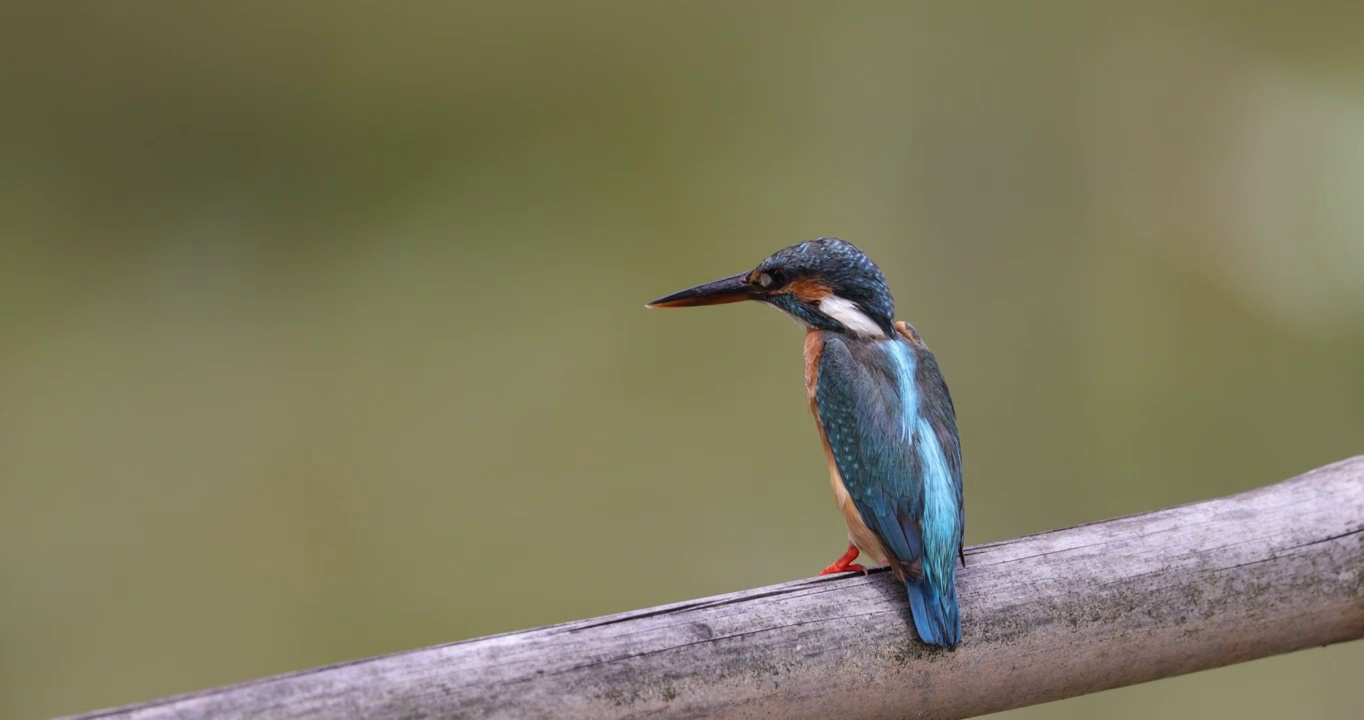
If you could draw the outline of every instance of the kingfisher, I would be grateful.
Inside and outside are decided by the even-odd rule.
[[[925,643],[952,649],[960,642],[960,619],[955,587],[956,562],[965,562],[962,546],[964,527],[962,464],[954,406],[935,357],[910,323],[894,320],[894,302],[881,269],[855,245],[836,238],[818,238],[780,249],[751,270],[665,296],[647,304],[654,308],[685,307],[756,301],[774,306],[805,326],[804,373],[808,399],[828,462],[832,489],[849,534],[847,551],[819,575],[868,570],[854,561],[861,554],[890,569],[905,586],[915,630]]]

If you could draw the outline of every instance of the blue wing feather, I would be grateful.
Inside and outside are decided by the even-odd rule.
[[[951,647],[959,642],[960,626],[955,593],[955,563],[961,552],[963,522],[960,448],[951,400],[931,352],[916,340],[887,339],[869,340],[846,338],[828,332],[820,362],[815,404],[840,475],[865,524],[881,539],[906,582],[912,613],[918,632],[925,642]]]

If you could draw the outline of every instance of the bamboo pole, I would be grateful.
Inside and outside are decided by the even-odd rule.
[[[965,638],[956,651],[932,649],[915,640],[902,587],[886,572],[814,578],[661,607],[459,642],[282,675],[80,716],[111,719],[262,718],[302,719],[499,718],[964,718],[1364,637],[1364,455],[1244,494],[970,548],[959,582]]]

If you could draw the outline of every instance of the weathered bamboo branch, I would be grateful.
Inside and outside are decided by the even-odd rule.
[[[887,573],[810,579],[679,604],[344,663],[95,713],[85,718],[534,718],[721,717],[962,718],[1364,637],[1364,460],[1363,455],[1245,494],[971,548],[959,582],[964,628],[963,644],[954,652],[931,649],[914,639],[902,590]]]

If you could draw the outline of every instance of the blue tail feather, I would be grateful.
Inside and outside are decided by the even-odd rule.
[[[925,577],[918,580],[905,581],[913,620],[918,634],[923,642],[948,648],[955,647],[960,641],[960,621],[954,583],[948,583],[942,591],[930,584]]]

